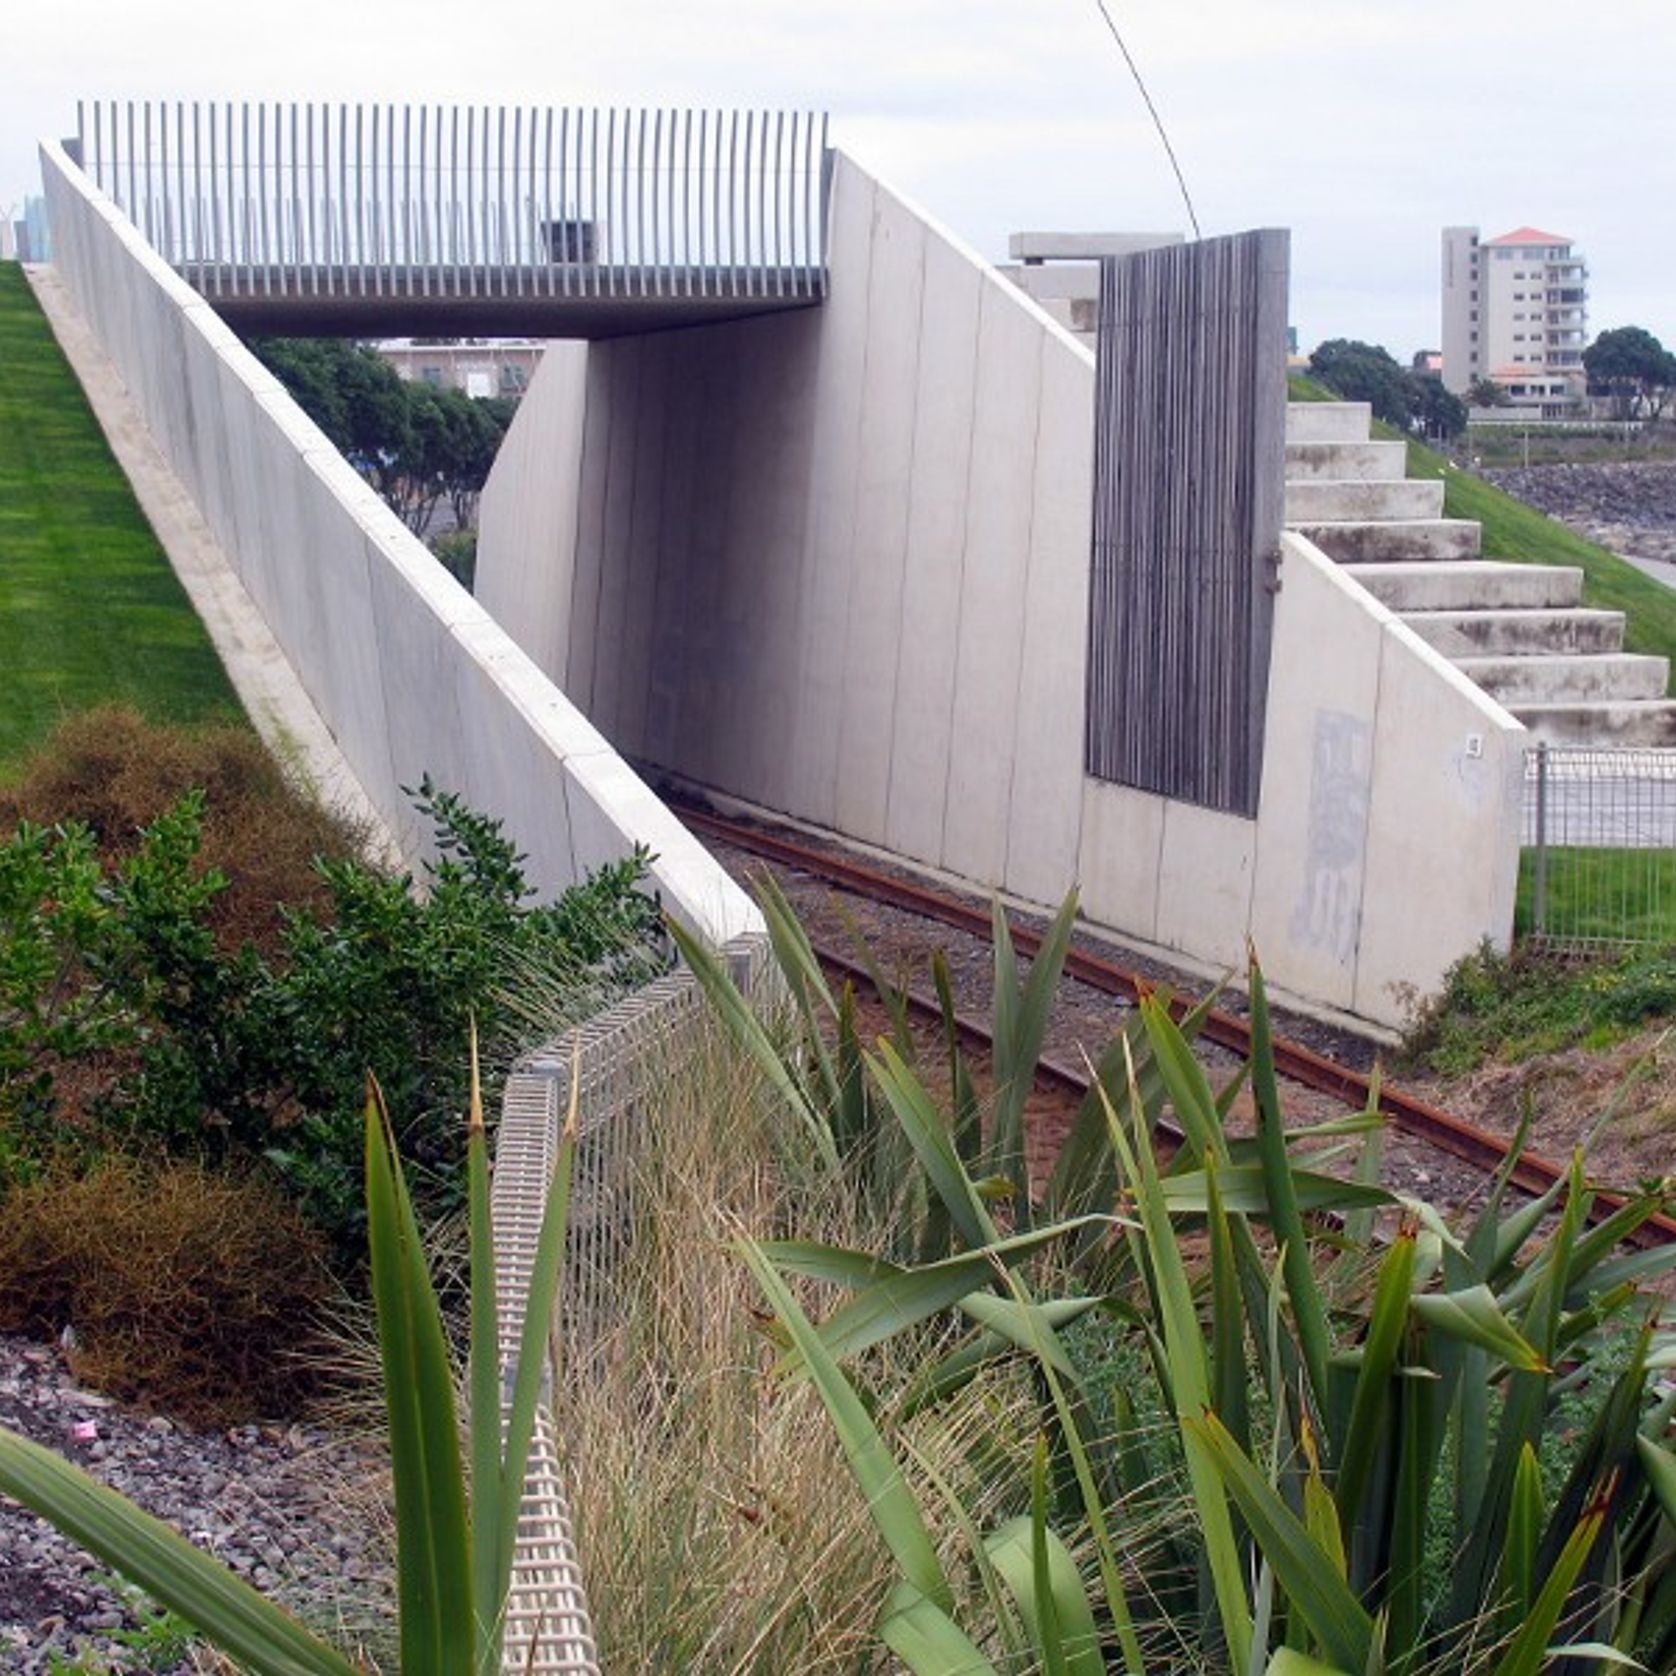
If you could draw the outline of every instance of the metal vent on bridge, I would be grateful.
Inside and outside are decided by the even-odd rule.
[[[798,305],[818,301],[826,292],[827,118],[812,112],[100,101],[78,105],[77,158],[94,183],[118,204],[166,261],[226,313],[304,321],[346,302],[647,301]]]

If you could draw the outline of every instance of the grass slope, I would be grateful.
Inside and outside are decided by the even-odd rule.
[[[55,341],[18,265],[0,263],[0,782],[11,777],[22,758],[65,716],[105,702],[125,703],[157,721],[236,720],[243,715],[214,649],[133,497],[71,370]]]

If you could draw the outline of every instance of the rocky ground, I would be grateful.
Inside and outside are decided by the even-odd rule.
[[[1594,464],[1553,464],[1485,471],[1482,475],[1496,486],[1613,551],[1630,557],[1676,563],[1676,461],[1636,461]]]
[[[58,1349],[0,1335],[0,1423],[73,1459],[184,1534],[326,1634],[349,1645],[377,1642],[386,1614],[387,1565],[380,1465],[370,1451],[312,1427],[242,1426],[219,1432],[188,1432],[164,1418],[125,1409],[75,1384]],[[12,1502],[0,1497],[0,1669],[20,1674],[138,1670],[184,1673],[218,1668],[172,1628],[149,1621],[143,1603],[122,1597],[98,1563]]]

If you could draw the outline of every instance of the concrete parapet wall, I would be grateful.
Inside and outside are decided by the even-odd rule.
[[[403,789],[426,774],[507,822],[538,888],[550,892],[642,842],[655,851],[654,878],[674,912],[723,941],[760,924],[751,904],[539,668],[436,563],[200,297],[185,285],[56,145],[41,149],[59,272],[139,407],[163,456],[192,498],[290,661],[368,796],[411,858],[424,839]]]
[[[1409,987],[1424,993],[1460,953],[1509,934],[1517,856],[1519,726],[1305,542],[1288,537],[1276,616],[1263,801],[1250,821],[1088,780],[1082,771],[1093,472],[1094,356],[974,254],[840,153],[832,177],[829,302],[816,311],[589,345],[539,371],[484,496],[478,596],[621,750],[650,766],[1041,905],[1080,882],[1089,919],[1209,963],[1237,965],[1254,934],[1272,983],[1298,996],[1394,1024]]]

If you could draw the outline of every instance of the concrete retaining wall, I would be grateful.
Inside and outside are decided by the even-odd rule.
[[[655,852],[654,880],[675,913],[720,941],[760,926],[754,907],[539,668],[416,541],[200,297],[186,286],[56,146],[41,151],[59,271],[136,401],[165,459],[198,506],[374,805],[411,857],[423,838],[402,788],[426,773],[505,822],[528,858],[531,882],[550,892],[642,842]]]
[[[1519,727],[1306,544],[1289,538],[1276,620],[1263,802],[1253,822],[1087,780],[1082,771],[1093,440],[1093,355],[963,246],[840,154],[833,175],[830,301],[817,311],[581,346],[540,370],[484,495],[478,597],[627,756],[1036,904],[1052,903],[1079,880],[1090,919],[1207,962],[1238,964],[1252,932],[1275,985],[1386,1024],[1401,1019],[1403,985],[1426,991],[1459,953],[1509,932],[1517,854]]]

